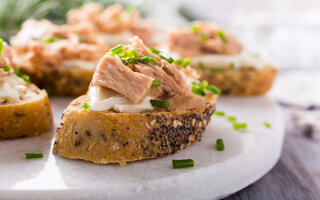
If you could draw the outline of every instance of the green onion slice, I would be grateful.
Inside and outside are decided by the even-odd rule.
[[[176,60],[174,60],[174,64],[183,66],[185,69],[190,63],[190,58],[189,57],[185,57],[187,58]]]
[[[12,69],[13,69],[11,66],[7,65],[2,67],[5,72],[7,72],[11,70]]]
[[[158,54],[162,59],[163,59],[167,60],[169,63],[173,63],[174,61],[175,60],[171,57],[161,52]]]
[[[225,34],[222,30],[218,30],[217,35],[224,43],[227,43],[228,42],[225,36]]]
[[[49,43],[50,43],[54,42],[59,41],[67,38],[61,37],[50,37],[45,39],[44,38],[43,42],[48,44]]]
[[[85,41],[84,37],[83,37],[80,35],[78,35],[79,42],[81,43],[85,43]]]
[[[225,116],[225,112],[221,111],[215,111],[214,114],[218,116]]]
[[[227,120],[231,122],[236,122],[237,118],[234,116],[229,116],[228,115]]]
[[[89,104],[85,102],[82,106],[83,109],[85,110],[89,109],[90,105]]]
[[[247,123],[234,123],[233,126],[234,131],[235,130],[242,129],[246,129],[247,127]]]
[[[216,140],[216,147],[218,151],[222,151],[226,148],[225,147],[223,139],[219,138]]]
[[[223,69],[221,68],[212,67],[211,69],[210,67],[210,72],[215,73],[219,73],[223,72]]]
[[[22,78],[25,82],[30,83],[31,83],[30,79],[28,75],[22,75],[20,72],[20,67],[16,67],[18,68],[14,71],[14,73],[17,77]]]
[[[194,23],[190,26],[190,30],[194,33],[196,33],[200,31],[200,26],[195,23]]]
[[[172,165],[174,169],[183,168],[195,167],[194,166],[194,161],[191,159],[184,159],[182,160],[172,160]]]
[[[158,55],[160,52],[160,51],[151,47],[149,47],[149,50],[153,53]]]
[[[263,123],[267,128],[271,128],[271,126],[267,121],[263,121]]]
[[[208,37],[205,33],[203,33],[201,34],[200,43],[203,44],[207,41]]]
[[[151,99],[150,102],[152,106],[158,107],[166,109],[169,108],[170,105],[168,101],[162,101]]]
[[[116,54],[120,56],[120,54],[123,54],[125,52],[124,47],[122,44],[120,44],[115,47],[109,50],[110,52]]]
[[[4,48],[3,41],[4,43],[3,39],[0,38],[0,55],[3,53],[4,49]]]
[[[25,153],[26,159],[43,158],[43,153]]]
[[[152,84],[152,86],[160,86],[161,85],[161,81],[153,81]]]

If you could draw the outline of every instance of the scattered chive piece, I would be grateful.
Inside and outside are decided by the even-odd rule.
[[[219,138],[216,140],[216,147],[218,151],[223,151],[225,148],[223,139]]]
[[[48,44],[49,43],[55,42],[61,40],[66,39],[63,37],[50,37],[45,39],[44,38],[43,42]]]
[[[50,95],[51,97],[52,91],[52,89],[50,85],[46,85],[44,89],[45,89],[49,97]]]
[[[0,38],[0,56],[2,54],[4,50],[3,39]]]
[[[161,81],[153,81],[152,84],[152,86],[160,86],[161,85]]]
[[[124,47],[121,43],[120,45],[118,45],[115,47],[109,50],[111,52],[118,55],[121,53],[125,52]]]
[[[182,160],[172,160],[172,165],[174,169],[183,168],[195,167],[194,166],[194,161],[191,159],[184,159]]]
[[[169,63],[173,63],[174,61],[175,60],[171,57],[161,52],[158,54],[161,58],[162,58],[168,61]]]
[[[225,112],[221,111],[215,111],[214,114],[218,116],[225,116]]]
[[[126,7],[125,11],[129,13],[130,14],[132,14],[136,12],[137,10],[134,6],[130,5],[131,6]]]
[[[128,65],[128,61],[127,63],[126,61],[121,59],[122,63],[127,66]]]
[[[267,128],[271,128],[271,126],[267,121],[263,121],[263,123]]]
[[[227,43],[227,40],[223,31],[221,30],[220,29],[217,33],[217,36],[225,43]]]
[[[90,105],[89,104],[85,102],[82,106],[83,109],[85,110],[89,109]]]
[[[43,158],[43,153],[25,153],[26,159]]]
[[[30,79],[28,75],[22,75],[20,72],[20,67],[17,67],[17,68],[14,72],[15,75],[23,79],[25,82],[30,83],[31,83]]]
[[[208,90],[213,93],[217,94],[221,94],[221,93],[220,89],[219,89],[213,85],[211,85],[206,81],[205,80],[200,83],[194,82],[192,82],[192,92],[195,94],[202,96],[206,96],[207,94],[205,90],[205,89]]]
[[[235,68],[235,66],[234,62],[231,62],[230,64],[230,68],[233,69]]]
[[[208,36],[207,38],[207,35],[204,33],[201,34],[200,43],[203,44],[207,41]]]
[[[148,55],[146,55],[136,60],[139,62],[144,63],[149,63],[150,61],[157,62],[157,59]]]
[[[153,53],[158,55],[160,52],[160,51],[151,47],[149,47],[149,50]]]
[[[5,72],[7,72],[11,70],[12,69],[13,69],[11,66],[7,65],[2,67]]]
[[[227,120],[231,122],[236,122],[237,118],[233,116],[229,116],[228,115]]]
[[[190,63],[190,58],[189,57],[185,57],[187,58],[176,60],[174,60],[174,64],[178,65],[182,65],[185,69]]]
[[[221,93],[221,90],[215,86],[213,85],[209,85],[205,88],[212,92],[218,95],[222,94]]]
[[[198,64],[198,66],[200,69],[204,69],[204,65],[203,62],[199,61]]]
[[[247,127],[247,123],[234,123],[233,126],[234,131],[235,130],[242,129],[246,129]]]
[[[219,73],[223,71],[223,69],[222,68],[218,68],[212,67],[211,69],[210,67],[210,72],[215,73]]]
[[[168,101],[162,101],[151,99],[150,102],[152,106],[158,107],[162,108],[167,109],[170,105]]]
[[[195,23],[194,23],[190,26],[190,30],[194,33],[201,31],[200,30],[200,26]]]
[[[78,35],[78,38],[80,43],[84,43],[85,41],[85,39],[80,35]]]
[[[198,95],[201,96],[206,96],[206,93],[203,88],[199,88],[194,85],[192,85],[192,91],[193,93]]]

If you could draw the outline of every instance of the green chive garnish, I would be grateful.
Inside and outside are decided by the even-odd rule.
[[[158,55],[160,52],[160,51],[151,47],[149,47],[149,50],[153,53]]]
[[[0,38],[0,56],[2,54],[4,50],[3,39]]]
[[[221,30],[220,29],[217,33],[217,36],[225,43],[227,43],[227,40],[223,31]]]
[[[20,72],[20,67],[17,67],[17,68],[14,72],[15,75],[23,79],[25,82],[30,83],[31,83],[30,79],[28,75],[22,75]]]
[[[139,62],[144,63],[149,63],[150,61],[157,62],[157,59],[148,55],[146,55],[136,60]]]
[[[200,69],[204,69],[204,65],[203,62],[199,61],[198,64],[198,66]]]
[[[11,66],[7,65],[2,67],[5,72],[7,72],[11,70],[12,69],[13,69]]]
[[[152,106],[158,107],[166,109],[169,108],[170,105],[168,101],[162,101],[151,99],[150,102]]]
[[[214,114],[218,116],[225,116],[225,112],[221,111],[215,111]]]
[[[200,30],[200,26],[195,23],[194,23],[190,26],[190,30],[194,33],[201,31]]]
[[[200,42],[203,44],[206,42],[208,37],[206,37],[208,36],[204,33],[201,34]]]
[[[192,92],[197,95],[202,96],[206,96],[206,93],[203,88],[198,88],[197,86],[193,85],[192,88]]]
[[[137,12],[137,10],[134,6],[130,5],[131,6],[126,7],[125,11],[129,13],[129,14],[133,14],[133,13]]]
[[[173,63],[174,61],[175,60],[171,57],[161,52],[158,54],[162,59],[163,59],[167,60],[169,63]]]
[[[217,94],[221,94],[221,93],[220,89],[219,89],[213,85],[211,85],[206,81],[205,80],[200,83],[194,82],[192,82],[192,92],[195,94],[202,96],[206,96],[207,92],[206,94],[205,89],[208,90],[213,93]]]
[[[235,68],[235,66],[234,62],[231,62],[230,64],[230,68],[233,69]]]
[[[233,116],[229,116],[228,115],[227,120],[231,122],[236,122],[237,118]]]
[[[225,148],[223,139],[219,138],[216,140],[216,147],[218,151],[223,151]]]
[[[84,43],[85,41],[85,39],[80,35],[78,35],[78,38],[80,43]]]
[[[247,127],[247,123],[234,123],[233,126],[234,131],[235,130],[242,129],[246,129]]]
[[[45,39],[44,38],[43,42],[48,44],[49,43],[55,42],[60,40],[67,39],[63,37],[50,37]]]
[[[82,106],[83,109],[85,110],[89,109],[90,105],[89,104],[85,102]]]
[[[222,94],[221,93],[221,90],[215,86],[213,85],[209,85],[205,88],[208,90],[218,95]]]
[[[183,168],[195,167],[194,166],[194,161],[191,159],[184,159],[182,160],[172,160],[172,165],[174,169]]]
[[[26,159],[43,158],[43,153],[25,153]]]
[[[50,85],[46,85],[44,88],[46,91],[49,97],[50,95],[51,97],[52,92],[52,89]]]
[[[185,57],[187,58],[176,60],[174,60],[174,64],[183,66],[185,69],[190,63],[190,58],[189,57]]]
[[[215,73],[219,73],[223,71],[223,69],[222,68],[218,68],[212,67],[211,69],[210,67],[210,72]]]
[[[153,81],[152,84],[152,86],[160,86],[161,85],[161,81]]]
[[[267,121],[263,121],[263,123],[267,128],[271,128],[271,126]]]
[[[118,55],[123,54],[125,52],[124,47],[121,43],[120,45],[118,45],[115,47],[109,50],[111,52]]]

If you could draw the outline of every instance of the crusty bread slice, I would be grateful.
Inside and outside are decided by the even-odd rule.
[[[230,69],[232,68],[224,69],[221,71],[216,72],[212,72],[209,68],[204,68],[200,69],[196,67],[195,68],[200,75],[200,80],[207,80],[210,84],[214,84],[216,86],[221,90],[223,94],[238,95],[243,95],[247,96],[264,94],[271,89],[274,80],[278,71],[277,67],[269,66],[259,69],[252,67],[244,67],[236,69]]]
[[[162,157],[178,152],[193,142],[197,142],[201,140],[201,136],[210,120],[210,118],[214,111],[214,104],[209,103],[201,108],[190,110],[166,112],[126,113],[102,112],[88,110],[84,110],[81,106],[90,99],[85,95],[76,99],[68,106],[63,115],[62,122],[57,131],[56,141],[53,150],[55,154],[73,159],[81,159],[101,164],[116,163],[123,165],[129,162],[138,160]]]
[[[31,84],[27,87],[35,92],[35,96],[31,99],[22,103],[8,104],[0,104],[0,140],[11,139],[28,136],[33,136],[38,135],[44,131],[52,127],[52,115],[51,111],[50,104],[46,91],[38,89],[35,85]]]
[[[74,68],[60,67],[38,66],[27,67],[22,65],[21,68],[21,72],[30,76],[31,81],[41,88],[49,89],[52,95],[56,95],[79,96],[85,94],[91,81],[95,69],[89,70],[91,69]]]

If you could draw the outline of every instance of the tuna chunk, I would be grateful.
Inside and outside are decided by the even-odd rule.
[[[1,55],[0,56],[0,67],[8,65],[13,67],[15,66],[12,66],[13,62],[12,64],[13,56],[13,52],[10,46],[5,42],[3,42],[3,45],[4,49]]]
[[[190,27],[186,28],[181,28],[177,30],[171,32],[168,36],[168,42],[170,50],[177,52],[183,57],[192,57],[199,56],[205,54],[225,54],[230,55],[239,54],[242,50],[242,46],[234,36],[227,32],[222,30],[218,25],[212,23],[206,22],[201,22],[199,21],[194,24],[197,28],[196,30],[192,30]]]
[[[125,96],[133,102],[138,103],[142,102],[149,92],[152,84],[153,78],[140,73],[134,72],[128,67],[124,65],[118,56],[113,57],[110,53],[107,53],[100,61],[98,65],[92,80],[92,85],[105,87],[116,91]]]

